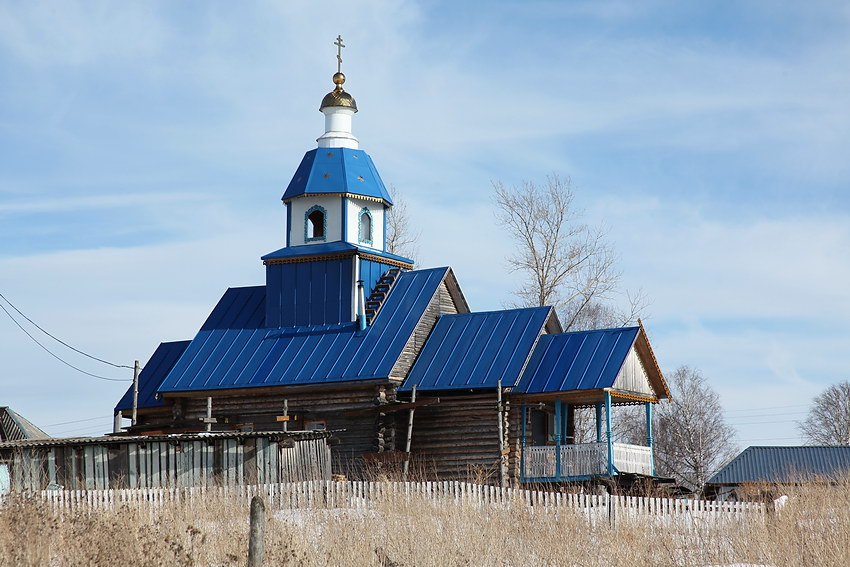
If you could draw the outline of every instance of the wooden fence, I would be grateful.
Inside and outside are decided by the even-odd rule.
[[[172,503],[194,503],[209,497],[231,498],[247,506],[253,496],[262,496],[269,507],[276,510],[297,509],[340,509],[363,510],[372,508],[380,502],[412,501],[419,499],[454,505],[480,507],[491,506],[542,512],[568,510],[586,517],[592,523],[604,521],[613,523],[617,519],[654,517],[663,520],[679,520],[707,522],[733,521],[764,516],[766,509],[764,504],[736,502],[717,502],[693,499],[650,498],[601,494],[572,494],[520,488],[505,488],[454,481],[425,482],[307,481],[305,482],[233,486],[156,489],[62,490],[48,490],[30,493],[30,497],[43,498],[55,512],[80,512],[125,506],[142,508],[163,506]]]

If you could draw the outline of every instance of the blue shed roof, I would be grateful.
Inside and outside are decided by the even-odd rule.
[[[638,335],[640,327],[621,328],[542,335],[515,391],[527,393],[538,393],[607,388],[612,387],[627,356]]]
[[[404,257],[374,249],[361,247],[344,241],[337,241],[327,243],[302,245],[283,248],[265,255],[260,258],[264,260],[296,258],[314,256],[324,256],[351,253],[355,253],[368,254],[396,262],[400,262],[413,265],[414,261]]]
[[[824,479],[835,479],[850,473],[850,446],[752,446],[747,448],[708,480],[707,484],[728,485],[761,482],[781,483],[802,480],[812,480],[816,477]]]
[[[443,315],[439,319],[401,389],[410,391],[415,384],[419,391],[485,388],[496,388],[500,378],[504,387],[515,385],[533,347],[552,312],[552,307],[531,308],[488,312]]]
[[[302,385],[387,378],[419,320],[448,272],[448,267],[403,272],[398,278],[372,325],[362,332],[355,323],[316,326],[263,328],[264,296],[262,287],[228,290],[184,354],[163,382],[159,390],[163,393],[270,386]]]
[[[370,157],[364,151],[345,148],[317,148],[306,153],[282,197],[283,202],[302,195],[347,193],[380,199],[390,205],[393,204],[389,194],[380,177]]]
[[[139,375],[139,384],[138,409],[158,407],[165,405],[164,401],[156,398],[156,392],[163,380],[185,350],[191,341],[164,342],[159,345],[145,365]],[[115,407],[114,411],[132,411],[133,386],[131,385]]]

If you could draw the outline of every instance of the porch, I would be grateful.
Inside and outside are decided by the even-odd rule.
[[[551,446],[525,446],[521,461],[523,482],[529,482],[589,479],[598,476],[609,476],[608,444],[604,442],[571,445]],[[612,443],[613,454],[611,458],[615,473],[634,473],[649,476],[653,475],[653,462],[651,447],[619,443]]]
[[[538,403],[536,408],[523,403],[521,410],[520,482],[550,482],[587,480],[596,477],[612,478],[621,474],[634,474],[646,476],[654,476],[653,438],[652,433],[652,402],[644,401],[646,430],[646,445],[615,442],[612,433],[612,390],[606,389],[601,392],[601,400],[592,402],[587,398],[578,400],[568,395],[559,396],[547,403]],[[584,407],[595,407],[595,442],[576,442],[574,415],[577,400]],[[549,409],[548,420],[542,414],[541,406]]]

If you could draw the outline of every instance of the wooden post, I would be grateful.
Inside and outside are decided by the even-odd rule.
[[[596,408],[595,406],[596,414],[596,442],[601,444],[602,440],[602,402],[596,402]]]
[[[250,510],[249,544],[248,553],[248,567],[262,567],[264,559],[264,535],[266,518],[264,500],[259,496],[254,496],[251,501]]]
[[[410,410],[405,449],[405,459],[403,467],[403,474],[406,479],[407,473],[408,475],[411,448],[415,406],[410,408]],[[412,404],[416,402],[416,385],[412,386],[411,402]]]
[[[614,471],[613,439],[612,436],[611,396],[609,391],[605,390],[604,397],[606,420],[607,456],[607,472],[609,477],[614,477]]]
[[[645,402],[647,435],[647,443],[650,450],[650,455],[651,473],[653,477],[655,474],[654,453],[653,444],[653,408],[651,402]]]
[[[207,406],[206,417],[201,419],[206,425],[206,431],[211,433],[212,428],[212,424],[217,422],[216,418],[212,418],[212,397],[207,397]]]
[[[502,395],[502,382],[500,378],[497,383],[497,411],[498,425],[499,447],[499,462],[500,484],[501,487],[505,487],[506,483],[505,453],[504,430]]]
[[[133,389],[132,417],[132,425],[135,426],[137,422],[138,393],[139,385],[140,363],[136,359],[134,366]]]
[[[561,444],[562,422],[563,417],[562,406],[563,404],[561,400],[555,400],[554,404],[555,410],[555,430],[554,434],[555,448],[555,478],[557,482],[561,477]]]
[[[520,443],[521,447],[520,460],[520,481],[524,483],[525,477],[525,452],[526,446],[527,424],[527,408],[524,403],[521,407],[521,434]]]

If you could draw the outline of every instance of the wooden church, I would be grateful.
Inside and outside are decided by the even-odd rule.
[[[670,395],[642,326],[564,333],[552,307],[471,312],[451,267],[416,269],[412,260],[386,252],[386,213],[394,204],[372,160],[352,134],[352,119],[358,108],[353,97],[342,88],[346,77],[339,71],[332,77],[336,87],[320,102],[326,130],[302,160],[283,195],[287,224],[285,246],[262,257],[266,270],[265,285],[227,289],[192,340],[160,344],[115,409],[117,426],[128,415],[136,416],[124,433],[158,435],[198,432],[332,430],[339,442],[333,447],[334,471],[354,477],[376,467],[398,467],[426,478],[483,478],[500,483],[577,481],[654,475],[651,424],[652,406]],[[644,404],[650,431],[645,446],[616,443],[611,436],[612,405]],[[592,443],[575,443],[574,418],[576,408],[594,408],[597,432]]]

